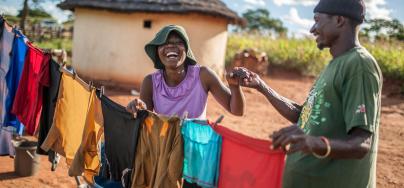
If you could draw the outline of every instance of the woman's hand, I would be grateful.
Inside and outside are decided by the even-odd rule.
[[[259,75],[243,67],[235,67],[232,71],[225,76],[230,78],[226,78],[229,83],[229,85],[240,85],[240,86],[252,88],[259,89],[264,86],[263,82],[259,76]]]
[[[244,79],[248,79],[250,76],[250,72],[248,69],[241,67],[235,67],[231,72],[227,73],[226,74],[226,79],[229,85],[232,86],[240,86]]]
[[[131,113],[137,113],[138,110],[146,110],[147,108],[146,103],[139,99],[135,99],[133,100],[127,105],[126,110]]]

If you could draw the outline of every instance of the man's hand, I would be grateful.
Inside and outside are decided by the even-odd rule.
[[[250,76],[250,70],[249,72],[246,68],[240,67],[236,67],[228,73],[226,73],[226,79],[229,85],[232,86],[240,86],[242,83],[244,79],[248,79]]]
[[[248,70],[247,70],[249,74],[248,73],[249,77],[243,79],[242,83],[241,81],[241,86],[252,88],[259,90],[264,85],[262,80],[261,79],[258,74],[255,73]]]
[[[243,67],[235,67],[230,73],[226,74],[227,81],[229,82],[229,85],[238,85],[251,88],[259,89],[264,85],[263,82],[259,76],[259,75]]]
[[[309,154],[313,153],[316,147],[317,148],[322,147],[320,146],[325,144],[324,143],[319,137],[315,137],[304,134],[303,130],[298,127],[299,126],[293,125],[288,127],[280,129],[279,131],[275,131],[271,136],[270,134],[270,138],[272,138],[272,146],[274,149],[281,148],[289,154],[299,151]]]

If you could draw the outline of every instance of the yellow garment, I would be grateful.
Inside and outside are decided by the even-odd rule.
[[[98,144],[103,134],[103,119],[102,114],[101,101],[97,97],[93,95],[90,100],[90,104],[85,126],[84,130],[81,144],[78,150],[75,155],[73,162],[69,169],[69,176],[80,176],[84,173],[84,177],[87,182],[93,183],[93,177],[99,173],[101,156],[98,148]]]
[[[53,124],[44,142],[41,147],[44,151],[48,151],[50,149],[58,153],[66,158],[66,162],[70,165],[73,158],[80,145],[81,142],[90,100],[95,97],[95,91],[90,89],[88,85],[86,86],[65,73],[62,73],[61,83],[60,83],[58,99],[56,106]]]
[[[177,183],[181,182],[183,159],[183,142],[181,134],[180,119],[175,117],[170,118],[158,116],[150,111],[148,117],[143,121],[139,137],[132,178],[132,188],[177,188]]]

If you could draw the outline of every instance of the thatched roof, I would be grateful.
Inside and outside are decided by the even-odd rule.
[[[143,12],[166,13],[168,12],[173,13],[190,13],[195,12],[210,15],[221,17],[228,19],[230,23],[237,24],[243,23],[243,20],[233,11],[228,8],[222,1],[218,0],[66,0],[61,3],[58,6],[63,9],[68,9],[73,10],[77,7],[89,8],[96,9],[102,9],[121,12]]]

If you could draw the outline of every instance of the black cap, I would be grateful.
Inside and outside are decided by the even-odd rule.
[[[315,7],[313,12],[316,13],[324,13],[334,15],[346,16],[347,17],[357,21],[361,23],[363,23],[365,16],[365,5],[363,1],[364,0],[320,0],[316,7]]]

